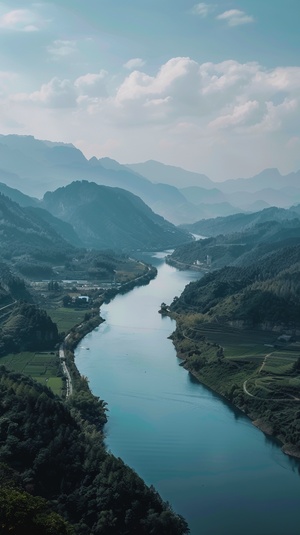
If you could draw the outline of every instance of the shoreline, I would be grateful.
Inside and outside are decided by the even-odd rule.
[[[83,378],[80,373],[75,362],[75,350],[84,337],[95,329],[105,321],[100,314],[101,304],[98,310],[98,315],[94,315],[93,317],[74,326],[69,332],[64,339],[65,359],[70,373],[74,391],[76,394],[76,383],[80,382]],[[102,303],[108,304],[117,295],[126,293],[138,286],[146,285],[157,276],[157,269],[153,266],[145,264],[148,269],[146,273],[131,281],[125,283],[117,288],[107,290],[101,295]],[[87,383],[85,384],[91,396],[95,397]]]
[[[188,372],[201,384],[219,396],[235,410],[241,411],[244,415],[248,417],[252,424],[267,436],[272,438],[278,445],[283,453],[296,460],[300,459],[300,449],[296,445],[286,442],[282,439],[282,435],[275,435],[272,423],[263,419],[263,415],[256,415],[251,416],[251,411],[248,413],[241,407],[233,402],[216,388],[210,384],[205,382],[188,364],[188,359],[183,356],[179,355],[176,344],[172,335],[176,332],[176,328],[170,337],[173,343],[176,353],[177,358],[181,360],[180,366],[182,366]],[[176,318],[173,317],[176,323]],[[173,316],[168,314],[171,318]]]
[[[244,415],[248,417],[252,424],[267,436],[272,438],[277,442],[280,447],[282,452],[292,458],[296,459],[300,459],[300,449],[292,443],[284,442],[283,437],[279,434],[275,434],[272,423],[264,419],[262,414],[251,414],[251,409],[248,413],[240,406],[236,404],[214,386],[210,383],[205,382],[188,364],[188,359],[183,356],[179,355],[178,348],[173,336],[176,331],[176,330],[169,336],[172,340],[177,356],[181,361],[180,365],[186,369],[198,382],[206,387],[219,396],[235,410],[241,411]],[[70,336],[71,331],[68,336],[68,347],[66,347],[69,354],[68,361],[71,365],[71,374],[81,378],[81,376],[75,364],[75,349],[83,338],[105,321],[100,315],[100,306],[99,309],[99,316],[93,318],[80,324],[80,334],[77,327],[75,327],[74,337]],[[148,266],[148,272],[134,281],[131,281],[116,289],[112,292],[108,289],[107,295],[103,294],[103,302],[108,303],[117,295],[128,292],[140,285],[148,284],[152,279],[156,277],[157,271],[153,266]],[[176,318],[172,316],[168,310],[163,312],[176,321],[176,329],[177,327],[177,322]]]

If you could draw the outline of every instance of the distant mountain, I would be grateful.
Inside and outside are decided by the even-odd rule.
[[[39,201],[37,201],[39,200],[24,194],[20,191],[18,189],[12,188],[3,183],[0,183],[0,193],[1,193],[20,205],[20,206],[24,207],[31,206],[37,206]]]
[[[239,213],[234,215],[230,215],[226,217],[218,217],[211,219],[202,220],[190,225],[182,225],[183,228],[193,233],[209,237],[212,236],[216,236],[222,234],[229,234],[235,232],[242,232],[260,223],[263,223],[269,221],[282,221],[297,218],[298,216],[297,212],[294,207],[288,210],[281,208],[272,207],[253,213]]]
[[[99,249],[110,248],[126,251],[135,250],[157,250],[167,248],[172,248],[177,245],[192,240],[191,236],[187,231],[177,228],[162,217],[156,214],[138,197],[127,191],[120,188],[113,188],[86,181],[76,181],[53,192],[47,192],[43,199],[43,207],[57,217],[71,224],[86,247]]]
[[[10,135],[8,136],[0,136],[0,179],[7,185],[35,197],[42,197],[46,191],[51,191],[77,180],[88,180],[103,185],[125,189],[138,196],[156,212],[175,224],[192,222],[202,217],[201,212],[180,193],[174,186],[167,184],[156,184],[114,160],[107,158],[98,159],[94,157],[89,160],[86,159],[82,152],[70,144],[57,143],[46,141],[37,140],[32,136],[22,136]]]
[[[180,191],[186,198],[186,199],[194,204],[201,204],[205,203],[210,204],[222,203],[227,201],[227,197],[223,192],[216,188],[207,189],[203,187],[193,186],[186,186],[188,187],[181,188]]]
[[[183,188],[186,186],[197,186],[209,189],[215,187],[215,183],[209,179],[206,175],[188,171],[178,167],[167,165],[161,163],[153,160],[148,161],[143,163],[127,164],[127,167],[149,179],[153,182],[158,183],[162,182],[166,184],[172,185],[178,188]]]
[[[252,211],[267,206],[289,207],[296,202],[300,202],[300,172],[282,176],[277,169],[268,169],[256,176],[246,179],[229,180],[217,183],[210,180],[206,175],[163,164],[152,160],[139,164],[123,165],[109,158],[98,159],[94,157],[88,160],[81,151],[71,144],[36,139],[32,136],[0,135],[0,181],[9,188],[18,190],[28,196],[41,199],[47,191],[53,191],[74,181],[85,180],[101,185],[122,188],[140,197],[151,209],[176,225],[192,223],[200,219],[227,215],[245,211]],[[11,191],[2,191],[23,206],[34,201],[14,197]]]
[[[300,171],[290,173],[284,176],[275,168],[272,168],[264,170],[259,174],[249,178],[230,179],[223,182],[218,182],[218,188],[222,191],[227,194],[234,192],[255,192],[270,188],[274,190],[279,190],[283,188],[297,188],[299,191],[300,185]]]

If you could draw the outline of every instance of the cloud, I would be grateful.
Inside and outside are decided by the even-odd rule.
[[[15,95],[11,97],[11,100],[16,103],[29,103],[38,104],[50,108],[72,108],[76,106],[76,99],[77,95],[73,84],[68,80],[61,80],[54,76],[48,83],[42,85],[40,89],[29,94],[21,93]]]
[[[219,129],[223,129],[242,125],[253,122],[253,121],[257,122],[257,113],[259,110],[259,101],[249,101],[235,106],[234,105],[230,112],[215,119],[208,124],[208,127]]]
[[[28,9],[15,9],[2,14],[0,17],[0,30],[4,30],[22,32],[35,32],[39,30],[42,26],[43,22],[37,14],[32,11]]]
[[[205,18],[214,8],[214,7],[206,3],[197,3],[199,4],[195,4],[192,9],[191,12],[193,14],[199,15],[200,17]]]
[[[136,68],[141,67],[145,65],[145,61],[140,58],[132,58],[123,65],[123,67],[129,70],[135,69]]]
[[[75,88],[77,89],[80,95],[84,95],[86,97],[102,97],[107,96],[106,84],[106,80],[108,73],[103,69],[98,73],[88,73],[76,79],[74,83]]]
[[[230,27],[251,23],[254,22],[254,18],[251,16],[240,10],[236,9],[232,9],[224,12],[216,17],[219,20],[223,20],[227,22]]]
[[[291,107],[298,118],[300,101],[300,67],[280,67],[268,70],[255,62],[242,63],[232,60],[216,63],[209,62],[200,64],[188,57],[175,57],[163,64],[155,73],[150,75],[144,70],[135,70],[124,77],[122,81],[116,85],[118,79],[113,77],[105,70],[101,70],[97,73],[85,73],[73,80],[67,79],[53,78],[31,93],[12,93],[11,87],[18,81],[12,73],[0,73],[0,87],[4,93],[6,84],[11,102],[28,103],[51,108],[80,108],[83,113],[86,109],[89,114],[99,116],[112,124],[126,126],[154,124],[195,124],[221,130],[238,128],[242,125],[246,128],[256,125],[276,126],[284,123],[284,117],[290,117]],[[272,121],[266,121],[268,116],[272,117]],[[280,115],[279,122],[274,119]]]
[[[50,44],[47,48],[48,53],[50,54],[57,59],[58,58],[60,58],[68,56],[72,54],[76,51],[76,41],[66,40],[55,40],[51,46]]]
[[[52,78],[30,93],[12,92],[12,87],[19,85],[21,80],[10,73],[0,73],[0,108],[6,111],[6,124],[9,119],[17,121],[26,126],[27,132],[45,138],[51,129],[53,140],[57,131],[65,141],[85,140],[85,146],[105,147],[106,139],[116,139],[115,148],[111,146],[108,154],[119,161],[132,161],[153,158],[190,168],[189,161],[207,163],[201,171],[210,174],[212,167],[224,176],[225,170],[221,160],[238,168],[241,173],[246,160],[254,172],[268,166],[280,166],[283,161],[287,170],[300,161],[298,147],[300,112],[300,67],[280,67],[268,69],[256,62],[240,63],[234,60],[199,63],[188,57],[175,57],[164,63],[154,73],[145,68],[128,73],[121,80],[102,70],[96,73],[86,72],[74,79]],[[2,114],[0,119],[4,129]]]

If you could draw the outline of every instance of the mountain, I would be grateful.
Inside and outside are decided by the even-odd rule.
[[[227,194],[234,192],[255,192],[270,188],[274,190],[279,190],[283,188],[295,188],[299,190],[300,175],[300,171],[290,173],[286,175],[281,175],[278,169],[274,168],[266,169],[254,176],[249,178],[245,178],[231,179],[218,183],[218,188],[222,191]]]
[[[289,207],[296,202],[300,202],[299,172],[282,176],[277,169],[268,169],[256,176],[246,179],[235,179],[217,183],[210,180],[207,176],[157,162],[152,160],[139,164],[123,165],[109,158],[99,158],[93,157],[88,160],[81,151],[71,144],[36,139],[32,136],[0,135],[0,181],[9,188],[18,190],[28,196],[42,198],[46,192],[54,190],[78,180],[87,180],[96,184],[125,189],[140,197],[151,209],[176,225],[192,223],[201,219],[232,214],[245,211],[254,211],[265,206]],[[13,197],[13,191],[5,191],[0,188],[1,191],[24,206],[29,202],[31,206],[35,201]]]
[[[160,183],[162,182],[166,184],[172,185],[178,188],[183,188],[186,186],[198,186],[209,189],[215,187],[215,183],[209,179],[206,175],[188,171],[178,167],[167,165],[161,163],[153,160],[150,160],[144,163],[127,164],[127,167],[156,183]]]
[[[38,206],[30,206],[25,208],[25,212],[28,214],[31,214],[35,217],[37,217],[47,223],[56,233],[70,244],[76,247],[82,248],[84,245],[75,231],[72,225],[58,218],[53,216],[50,212]]]
[[[11,257],[12,253],[20,257],[28,253],[29,249],[40,248],[47,250],[54,250],[59,251],[72,248],[55,230],[35,213],[22,207],[5,196],[0,193],[0,241],[2,257]]]
[[[192,240],[191,236],[187,231],[177,228],[162,217],[156,214],[138,197],[127,191],[120,188],[113,188],[86,181],[76,181],[53,192],[47,192],[44,196],[42,205],[55,216],[71,224],[86,247],[99,249],[108,248],[113,248],[125,251],[136,250],[157,250],[167,248],[172,248],[177,245]]]
[[[175,224],[192,222],[202,217],[201,212],[180,193],[174,186],[166,184],[156,184],[114,160],[107,158],[98,159],[94,157],[89,160],[86,159],[82,152],[70,144],[57,143],[46,141],[37,140],[32,136],[23,136],[9,135],[0,137],[0,179],[11,188],[16,188],[30,196],[41,197],[48,191],[52,191],[77,180],[88,180],[103,185],[125,189],[138,196],[155,211]]]
[[[257,261],[266,258],[272,253],[284,247],[298,245],[300,242],[300,219],[293,218],[280,221],[266,221],[252,225],[245,229],[227,234],[220,234],[214,237],[203,239],[177,247],[168,258],[168,263],[179,268],[193,266],[194,269],[198,269],[204,271],[208,271],[222,268],[229,265],[234,266],[246,266]]]
[[[43,279],[55,278],[55,273],[53,270],[53,266],[64,263],[74,256],[74,248],[69,241],[66,241],[54,228],[54,224],[50,225],[45,218],[40,217],[39,213],[34,207],[22,207],[5,196],[0,193],[0,237],[1,259],[7,263],[15,273],[24,277]],[[49,214],[49,220],[52,214]]]
[[[223,322],[241,320],[252,326],[266,322],[281,324],[281,328],[299,325],[299,315],[300,305],[299,298],[300,280],[299,276],[300,254],[300,219],[259,223],[244,231],[202,240],[177,248],[169,258],[169,262],[176,265],[176,261],[182,263],[190,264],[202,262],[208,273],[198,282],[188,285],[172,309],[178,311],[182,309],[189,311],[191,307],[198,308],[199,312],[205,315],[209,313],[205,320]],[[207,267],[206,256],[210,254],[210,268]],[[234,295],[234,300],[229,298]]]
[[[182,227],[193,233],[208,237],[212,236],[216,236],[220,234],[227,234],[239,231],[243,231],[259,223],[262,223],[268,221],[282,221],[299,217],[294,207],[288,210],[281,208],[271,207],[257,212],[244,214],[243,212],[225,217],[217,217],[213,219],[202,220],[190,225],[182,225]]]
[[[0,193],[1,193],[23,207],[32,206],[37,206],[39,201],[36,199],[27,195],[26,195],[17,189],[9,187],[4,183],[0,183]]]

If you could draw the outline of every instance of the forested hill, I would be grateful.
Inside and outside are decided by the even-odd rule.
[[[189,284],[178,299],[170,306],[172,311],[183,313],[196,312],[202,315],[202,320],[206,322],[215,322],[242,326],[274,329],[274,328],[294,330],[300,328],[300,242],[297,246],[284,247],[245,267],[228,266],[206,274],[201,280]]]
[[[1,366],[0,381],[1,406],[0,411],[0,463],[0,477],[1,481],[0,502],[1,534],[13,533],[17,535],[26,532],[33,534],[58,535],[74,533],[80,535],[151,535],[182,535],[189,532],[186,522],[174,513],[152,488],[147,487],[139,477],[119,459],[106,452],[101,432],[92,424],[83,419],[80,410],[80,403],[74,404],[71,397],[66,405],[47,389],[29,378],[8,371]],[[68,521],[68,527],[61,517]],[[50,521],[53,530],[49,531]],[[42,497],[46,502],[37,497]]]
[[[19,256],[28,254],[34,249],[42,249],[49,254],[51,252],[65,251],[69,250],[73,247],[57,233],[51,226],[35,213],[21,206],[0,193],[0,242],[2,258],[10,258],[13,256]]]
[[[53,192],[47,192],[43,199],[43,206],[55,216],[71,224],[80,238],[85,247],[98,249],[111,248],[125,251],[136,250],[158,250],[166,248],[172,248],[178,245],[192,240],[192,236],[186,231],[178,228],[153,212],[140,198],[127,191],[120,188],[113,188],[86,181],[76,181]]]
[[[168,258],[168,262],[180,268],[184,266],[188,267],[194,265],[199,269],[208,270],[221,268],[228,265],[243,266],[247,266],[259,259],[263,259],[272,253],[288,245],[297,245],[300,241],[300,220],[296,218],[279,221],[267,221],[251,226],[247,230],[226,234],[219,234],[218,236],[200,240],[177,247]]]
[[[269,221],[280,222],[299,217],[299,207],[293,206],[289,209],[272,207],[253,213],[240,213],[223,217],[219,217],[207,219],[203,219],[192,224],[182,225],[182,227],[193,233],[208,237],[231,234],[235,232],[242,232],[248,230],[258,224],[262,224]]]

